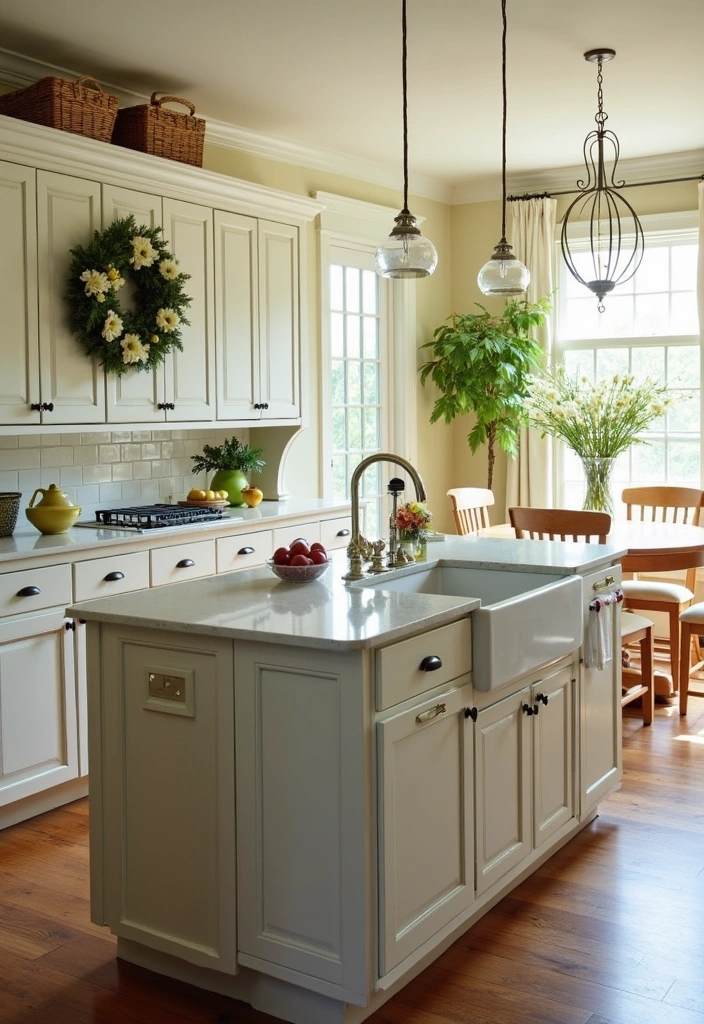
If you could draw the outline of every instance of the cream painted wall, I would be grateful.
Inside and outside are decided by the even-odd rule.
[[[205,146],[204,165],[207,169],[300,195],[310,195],[322,191],[400,209],[402,193],[341,176],[255,157],[219,147]],[[286,464],[286,485],[294,496],[321,494],[320,467],[320,306],[317,237],[315,223],[308,228],[309,265],[308,272],[309,302],[309,364],[308,381],[310,400],[309,426],[293,442]],[[417,282],[417,346],[430,339],[433,330],[451,312],[451,232],[452,208],[437,202],[409,197],[409,205],[413,213],[424,218],[423,233],[433,241],[439,254],[438,268],[431,277]],[[432,396],[418,384],[418,468],[426,485],[429,506],[434,514],[434,525],[441,531],[452,529],[446,492],[454,477],[452,432],[429,427]],[[418,353],[418,366],[423,354]]]
[[[497,201],[452,207],[451,288],[452,312],[473,312],[473,302],[480,302],[490,310],[500,310],[502,303],[482,296],[476,284],[477,271],[489,259],[500,234],[501,216],[501,204]],[[696,210],[698,205],[697,181],[659,186],[650,186],[629,190],[628,197],[639,215]],[[471,455],[466,438],[472,423],[471,416],[456,421],[449,427],[437,427],[438,436],[445,433],[451,436],[453,484],[447,486],[486,486],[486,454]],[[496,500],[492,523],[505,520],[505,483],[507,460],[503,453],[499,451],[495,466],[493,488]],[[557,218],[558,226],[570,201],[568,197],[558,199]]]

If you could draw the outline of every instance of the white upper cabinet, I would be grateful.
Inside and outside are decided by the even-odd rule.
[[[259,420],[295,419],[301,415],[300,397],[299,236],[297,227],[216,210],[215,221],[216,321],[218,396],[218,419]]]
[[[3,313],[3,327],[0,336],[3,370],[0,380],[0,419],[7,423],[41,423],[40,409],[32,410],[31,405],[40,403],[36,296],[37,291],[36,212],[35,170],[13,164],[0,163],[0,220],[3,240],[0,246],[0,303]]]
[[[4,322],[0,348],[6,370],[0,389],[0,429],[18,425],[195,423],[218,421],[232,425],[263,421],[275,424],[301,420],[301,339],[305,315],[300,296],[305,295],[306,225],[322,208],[319,202],[161,159],[15,120],[0,117],[0,213],[3,230],[0,240],[0,296],[3,300]],[[139,224],[162,227],[164,239],[189,278],[184,288],[192,301],[182,333],[183,352],[173,351],[155,373],[131,369],[120,378],[104,374],[97,360],[88,360],[68,326],[65,297],[71,248],[89,242],[94,232],[131,213]],[[129,305],[129,288],[119,294],[123,305]]]
[[[102,423],[105,419],[105,399],[103,374],[98,362],[87,357],[68,325],[65,297],[72,247],[88,244],[101,223],[99,182],[39,170],[37,174],[37,216],[40,382],[43,423]]]

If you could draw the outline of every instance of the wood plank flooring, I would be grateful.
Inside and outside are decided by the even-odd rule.
[[[624,720],[624,778],[621,790],[602,804],[600,817],[474,926],[423,973],[368,1019],[374,1024],[704,1024],[704,699],[691,698],[689,716],[682,721],[675,707],[656,706],[654,726],[644,729],[635,708],[626,709]],[[275,1020],[240,1003],[161,978],[115,959],[115,940],[88,921],[88,800],[82,800],[0,832],[0,1023],[5,1024],[272,1024]]]

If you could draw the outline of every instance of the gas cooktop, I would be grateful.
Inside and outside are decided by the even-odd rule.
[[[95,511],[95,521],[78,521],[73,526],[103,529],[122,530],[134,532],[177,527],[216,521],[223,518],[223,508],[183,507],[166,504],[148,505]]]

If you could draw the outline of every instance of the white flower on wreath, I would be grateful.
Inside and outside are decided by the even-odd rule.
[[[140,362],[146,362],[149,352],[149,345],[142,344],[138,335],[134,334],[126,334],[120,343],[123,350],[123,362],[126,364],[134,364]]]
[[[176,311],[170,308],[160,308],[156,315],[156,320],[157,326],[167,333],[173,332],[177,327],[180,321],[180,317]]]
[[[143,267],[150,267],[158,257],[158,253],[148,238],[141,236],[136,236],[132,238],[133,254],[129,262],[133,265],[134,269],[139,269]]]
[[[164,259],[159,264],[159,273],[167,280],[174,280],[178,275],[178,262],[170,259]]]
[[[106,341],[111,342],[118,338],[122,332],[123,328],[123,320],[112,310],[108,310],[107,314],[101,334]]]
[[[99,296],[110,290],[111,285],[109,280],[107,274],[94,270],[85,270],[80,276],[80,280],[84,282],[84,290],[86,295],[90,296],[94,295]]]
[[[113,266],[108,267],[107,275],[110,286],[113,291],[118,291],[125,283],[125,281],[118,270]]]

